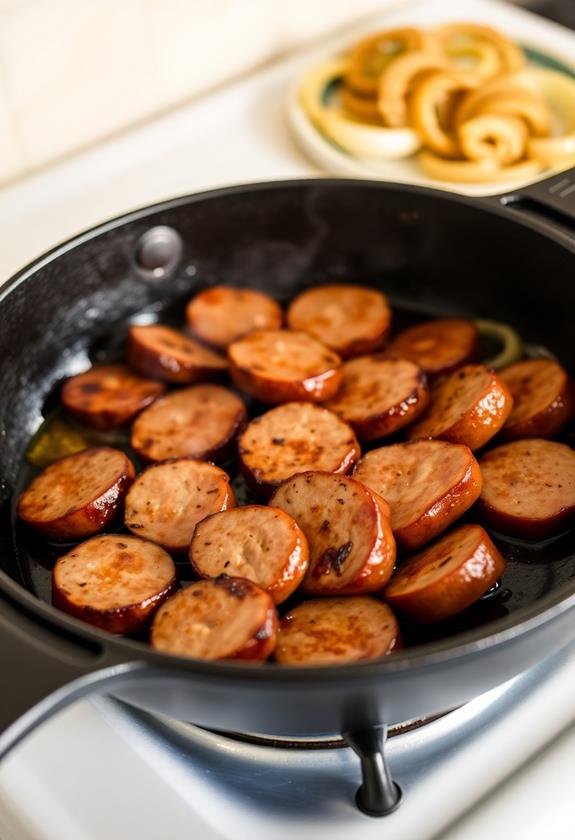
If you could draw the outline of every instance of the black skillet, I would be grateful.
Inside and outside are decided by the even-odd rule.
[[[263,289],[284,303],[309,284],[354,280],[384,289],[401,319],[448,314],[492,318],[513,324],[526,341],[545,346],[575,371],[575,169],[506,196],[476,199],[411,186],[343,180],[309,180],[235,187],[172,200],[116,219],[76,238],[34,262],[0,290],[0,674],[0,731],[0,754],[8,752],[33,727],[73,699],[93,691],[107,692],[135,706],[219,730],[296,736],[341,732],[361,756],[365,773],[362,805],[367,812],[384,813],[396,804],[397,794],[385,774],[381,751],[384,725],[448,710],[524,671],[575,637],[575,533],[538,547],[498,540],[510,563],[499,593],[468,611],[461,620],[436,632],[435,638],[381,661],[312,670],[193,661],[157,654],[143,643],[106,634],[51,608],[43,570],[13,517],[14,494],[23,480],[24,451],[64,377],[88,366],[89,354],[110,346],[136,312],[170,318],[196,290],[217,281]]]

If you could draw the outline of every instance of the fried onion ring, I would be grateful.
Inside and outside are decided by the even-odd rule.
[[[461,73],[456,71],[439,71],[429,73],[421,82],[419,82],[414,91],[411,102],[411,116],[414,127],[421,136],[426,146],[433,151],[445,157],[452,158],[459,156],[459,147],[454,133],[441,125],[438,113],[439,108],[445,100],[459,93],[475,89],[481,81],[472,74]]]
[[[420,164],[428,176],[438,180],[456,183],[470,183],[499,182],[530,179],[541,171],[542,165],[536,160],[527,160],[508,166],[502,167],[492,160],[473,161],[463,160],[447,160],[431,152],[424,150],[419,153],[418,158]]]
[[[369,95],[376,97],[379,77],[388,64],[400,54],[427,49],[434,42],[430,33],[411,27],[397,29],[382,31],[365,38],[353,47],[349,54],[349,68],[345,79],[346,85],[359,94],[364,96]]]
[[[387,68],[380,76],[377,102],[379,111],[387,125],[393,127],[401,127],[409,124],[409,112],[408,97],[419,75],[425,73],[446,68],[447,64],[446,59],[432,52],[421,51],[409,53],[399,57],[389,64]]]
[[[457,140],[462,153],[467,159],[474,161],[493,160],[504,166],[517,162],[525,155],[528,132],[524,121],[515,117],[503,116],[489,113],[474,117],[460,125],[457,130]]]
[[[513,72],[522,68],[525,62],[525,57],[521,48],[496,30],[488,26],[476,24],[463,23],[446,25],[433,32],[439,46],[447,52],[454,49],[481,43],[489,44],[496,49],[499,59],[500,66],[498,72]]]

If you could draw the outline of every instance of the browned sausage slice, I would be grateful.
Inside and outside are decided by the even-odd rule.
[[[500,372],[500,377],[509,390],[513,399],[513,408],[502,430],[502,436],[509,440],[528,437],[552,437],[560,432],[575,415],[575,385],[561,365],[554,361],[546,359],[521,361]]]
[[[75,541],[102,531],[115,517],[135,474],[134,466],[124,452],[105,446],[85,450],[63,458],[47,467],[32,482],[20,497],[17,510],[20,518],[49,539],[60,541]]]
[[[341,382],[341,362],[340,357],[314,338],[304,333],[285,330],[257,331],[231,344],[228,351],[231,376],[236,385],[262,402],[270,404],[278,404],[294,400],[321,401],[328,399],[336,393]]]
[[[383,657],[400,648],[401,644],[399,625],[391,609],[373,597],[358,596],[343,598],[328,598],[308,601],[289,611],[281,622],[274,659],[282,665],[301,666],[335,665]]]
[[[528,539],[542,539],[558,533],[572,526],[575,519],[575,452],[566,445],[541,439],[527,439],[512,442],[491,450],[479,461],[483,477],[483,488],[479,504],[485,519],[495,528],[504,533]]]
[[[195,526],[205,517],[234,506],[235,501],[228,475],[221,469],[209,463],[184,458],[150,466],[136,478],[126,497],[125,508],[125,525],[137,535],[160,545],[170,552],[188,551]]]
[[[65,408],[74,418],[87,425],[100,429],[111,429],[125,424],[143,409],[151,404],[165,392],[165,385],[139,376],[124,365],[103,365],[96,366],[84,373],[72,377],[64,383],[61,393],[61,399]]]
[[[131,634],[145,625],[156,609],[174,590],[177,584],[175,566],[170,555],[157,545],[135,537],[123,535],[103,535],[86,541],[58,559],[53,570],[53,602],[55,606],[79,619],[116,634]]]
[[[504,424],[512,408],[512,398],[506,386],[495,372],[482,365],[468,365],[452,374],[432,391],[431,400],[428,410],[408,431],[408,435],[411,439],[431,437],[444,439],[456,443],[464,444],[473,450],[480,448],[496,434]]]
[[[174,383],[186,384],[220,378],[226,373],[228,365],[226,359],[175,329],[166,326],[154,325],[132,326],[129,333],[127,352],[127,360],[130,366],[141,374]]]
[[[342,385],[336,396],[326,402],[326,407],[338,414],[351,424],[360,440],[371,441],[394,433],[416,419],[425,409],[430,399],[425,375],[417,365],[409,360],[385,358],[382,354],[360,357],[347,362],[342,366],[343,380]]]
[[[263,661],[273,652],[276,642],[278,621],[274,603],[270,595],[252,582],[244,579],[223,576],[217,579],[200,581],[177,593],[156,614],[152,627],[151,642],[153,647],[165,653],[202,659],[217,660],[238,659],[242,660]]]
[[[199,293],[188,304],[186,314],[188,325],[198,337],[212,345],[224,349],[232,342],[254,330],[269,329],[279,329],[283,321],[283,314],[279,305],[269,296],[254,290],[223,286],[215,286]]]
[[[205,384],[192,386],[171,393],[147,409],[137,418],[132,427],[131,444],[133,448],[144,461],[151,462],[180,457],[189,457],[204,460],[221,460],[231,454],[236,436],[245,423],[246,409],[242,400],[230,390],[218,385]]]
[[[456,369],[473,361],[477,351],[478,335],[477,328],[473,321],[465,319],[443,319],[418,324],[405,330],[392,340],[387,349],[388,353],[408,359],[419,365],[427,375],[431,379],[450,373]]]
[[[242,471],[253,490],[264,498],[284,480],[297,473],[312,469],[345,474],[354,466],[360,455],[360,448],[352,428],[335,414],[325,408],[308,403],[289,403],[273,409],[253,420],[239,437],[239,454]]]
[[[223,574],[251,580],[270,593],[275,603],[279,604],[292,594],[299,585],[308,567],[309,554],[307,540],[296,522],[281,510],[258,505],[250,505],[209,516],[196,526],[190,549],[190,559],[195,572],[202,578],[216,578]]]
[[[378,349],[382,346],[389,331],[391,320],[391,312],[386,296],[377,290],[357,285],[325,285],[306,290],[295,298],[289,306],[287,317],[288,326],[293,330],[306,332],[318,339],[345,358],[372,352]]]
[[[392,607],[417,623],[430,623],[446,619],[464,610],[489,591],[505,571],[505,561],[483,528],[477,525],[463,525],[443,537],[431,546],[402,565],[393,577],[384,592],[384,597]]]
[[[270,505],[280,508],[294,518],[309,542],[310,561],[308,570],[300,588],[302,592],[316,595],[365,594],[382,589],[391,577],[395,561],[395,543],[389,520],[389,505],[356,479],[320,472],[307,472],[293,477],[281,485],[272,496]]]
[[[367,453],[357,467],[353,476],[388,501],[391,509],[391,523],[398,546],[406,550],[416,549],[436,536],[462,515],[479,497],[482,485],[481,474],[478,463],[468,447],[437,440],[423,440],[379,448]]]

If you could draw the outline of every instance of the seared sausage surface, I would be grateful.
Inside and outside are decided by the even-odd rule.
[[[575,452],[566,445],[541,439],[527,439],[515,441],[493,449],[483,456],[480,462],[483,479],[483,488],[479,503],[483,516],[496,529],[504,533],[528,539],[542,539],[553,535],[571,526],[575,520]]]
[[[122,534],[95,537],[79,545],[58,559],[53,570],[53,601],[55,606],[76,617],[112,633],[125,634],[134,632],[143,626],[162,602],[170,595],[177,585],[175,566],[169,554],[157,545],[138,538]]]
[[[224,349],[232,342],[254,330],[277,329],[282,326],[283,316],[281,308],[271,297],[254,290],[223,286],[215,286],[199,293],[188,304],[186,314],[188,324],[194,333],[204,341],[216,347]]]
[[[183,552],[189,549],[195,525],[207,516],[234,506],[235,500],[228,476],[223,470],[209,463],[183,458],[150,466],[136,478],[126,497],[125,508],[125,525],[135,534],[158,544],[172,552]]]
[[[79,421],[93,427],[105,430],[115,428],[129,422],[138,413],[163,395],[165,388],[164,384],[136,375],[126,365],[98,365],[84,373],[69,378],[62,387],[61,396],[62,403],[69,414]]]
[[[269,505],[280,508],[294,518],[307,538],[310,555],[309,567],[300,588],[302,592],[315,595],[362,594],[380,590],[390,578],[395,564],[395,543],[389,520],[389,506],[367,487],[352,478],[319,472],[307,472],[292,477],[275,491]]]
[[[270,595],[252,582],[244,579],[223,576],[215,580],[204,580],[193,584],[170,598],[156,614],[152,626],[151,643],[154,648],[165,653],[208,660],[236,659],[263,661],[272,653],[276,643],[278,621],[274,603]]]
[[[283,602],[299,586],[308,567],[309,555],[307,540],[294,519],[281,510],[259,505],[249,505],[206,517],[196,526],[190,548],[190,560],[195,573],[204,578],[216,578],[223,574],[233,577],[245,578],[252,581],[270,593],[276,604]]]
[[[467,445],[472,450],[480,448],[492,438],[501,428],[509,416],[512,406],[512,398],[506,386],[495,372],[481,365],[468,365],[452,374],[432,391],[430,406],[423,415],[408,431],[408,435],[411,439],[431,437]]]
[[[481,474],[478,463],[468,447],[437,440],[422,440],[379,448],[367,453],[359,463],[354,476],[388,501],[391,509],[391,524],[399,547],[406,550],[416,549],[436,536],[462,515],[479,497],[482,486]]]
[[[391,312],[386,296],[377,290],[357,285],[322,285],[305,291],[296,297],[289,306],[287,314],[287,323],[291,329],[308,333],[316,338],[345,358],[372,352],[380,348],[383,344],[389,331],[391,320]]]
[[[449,373],[473,360],[477,351],[478,335],[477,327],[472,321],[465,319],[441,319],[418,324],[403,331],[389,343],[387,353],[410,360],[420,366],[431,380]]]
[[[121,451],[105,446],[85,450],[63,458],[44,469],[20,496],[17,511],[20,518],[48,539],[59,541],[75,541],[92,535],[104,530],[117,514],[135,474],[134,466],[128,457]]]
[[[175,329],[162,325],[155,324],[142,326],[134,326],[130,328],[126,354],[129,365],[141,374],[177,384],[187,384],[220,378],[226,373],[228,365],[226,359]]]
[[[237,386],[262,402],[269,404],[280,404],[294,400],[321,401],[328,399],[335,394],[341,382],[341,358],[316,339],[302,332],[293,332],[286,330],[268,330],[254,332],[230,345],[228,352],[231,376]]]
[[[575,417],[575,385],[561,365],[549,359],[520,361],[500,372],[500,376],[513,398],[513,407],[502,430],[502,437],[509,440],[530,437],[554,437]]]
[[[505,570],[505,561],[483,528],[478,525],[463,525],[448,534],[416,556],[411,558],[399,568],[384,591],[384,597],[391,606],[415,622],[430,623],[446,619],[464,610],[485,594],[494,586]]]
[[[145,462],[160,461],[178,457],[189,457],[204,460],[220,460],[231,454],[236,436],[245,423],[246,409],[242,400],[230,390],[218,385],[205,384],[192,386],[171,393],[143,412],[132,425],[131,446]]]
[[[408,360],[387,358],[379,354],[360,357],[344,363],[342,369],[343,379],[341,387],[335,397],[325,403],[326,407],[343,417],[354,429],[360,440],[371,441],[394,433],[416,419],[425,409],[430,399],[425,376],[417,365]]]
[[[274,659],[282,665],[301,666],[334,665],[383,657],[398,649],[401,645],[399,625],[391,609],[385,604],[371,597],[357,596],[344,598],[327,598],[307,601],[291,610],[282,618]]]
[[[239,437],[238,446],[241,467],[246,479],[254,491],[265,498],[282,481],[297,473],[312,469],[346,474],[353,467],[360,455],[359,445],[351,427],[328,409],[309,403],[289,403],[273,409],[253,420]]]

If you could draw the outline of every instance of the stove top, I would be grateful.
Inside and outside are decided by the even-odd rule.
[[[530,758],[536,766],[535,754],[570,724],[575,703],[575,644],[571,644],[557,655],[511,681],[440,717],[393,728],[386,748],[392,776],[404,793],[401,807],[383,819],[369,818],[355,808],[354,799],[360,779],[359,763],[352,751],[336,739],[297,743],[268,743],[254,736],[240,737],[211,732],[146,713],[109,698],[98,698],[78,705],[25,742],[0,770],[0,837],[4,840],[108,840],[137,836],[139,840],[157,840],[165,828],[170,840],[249,840],[270,835],[275,840],[337,840],[382,838],[384,831],[386,840],[427,840],[438,835]],[[524,840],[537,836],[521,829]],[[468,838],[455,832],[453,840]]]

